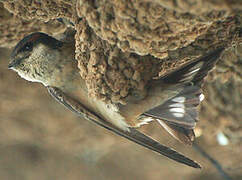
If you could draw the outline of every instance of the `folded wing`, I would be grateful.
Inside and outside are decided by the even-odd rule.
[[[157,83],[174,85],[174,91],[178,86],[183,88],[182,89],[179,94],[171,98],[164,103],[151,109],[143,114],[148,117],[152,117],[152,118],[157,120],[169,133],[178,140],[186,144],[192,145],[191,144],[195,137],[193,129],[195,128],[196,123],[198,120],[198,106],[204,98],[201,88],[204,79],[207,75],[209,71],[213,68],[215,64],[219,59],[220,55],[224,48],[219,48],[214,51],[198,59],[193,62],[186,65],[177,70],[170,73],[155,82]]]
[[[162,145],[158,142],[140,132],[133,128],[129,128],[129,131],[124,131],[116,127],[110,123],[102,119],[97,116],[92,112],[87,109],[81,104],[73,98],[69,97],[59,89],[55,87],[49,87],[51,86],[47,87],[47,88],[50,94],[60,103],[77,115],[82,117],[90,121],[91,121],[100,126],[111,131],[112,132],[130,140],[138,144],[156,152],[176,161],[187,165],[196,168],[202,168],[199,164],[185,156],[168,147]]]

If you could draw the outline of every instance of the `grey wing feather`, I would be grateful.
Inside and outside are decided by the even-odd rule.
[[[158,119],[163,120],[165,120],[185,128],[192,129],[194,128],[198,119],[198,115],[197,108],[200,102],[200,98],[199,98],[202,94],[201,89],[195,86],[189,86],[185,88],[184,89],[184,90],[176,96],[166,101],[165,103],[158,106],[144,113],[144,115]]]
[[[71,98],[65,95],[62,91],[55,87],[47,87],[47,88],[49,92],[55,99],[77,115],[85,118],[90,121],[91,121],[100,126],[111,131],[112,132],[130,140],[138,144],[156,152],[176,161],[187,165],[196,168],[202,168],[199,164],[170,148],[162,145],[158,142],[140,132],[133,128],[129,128],[129,131],[124,131],[114,126],[110,123],[100,118],[96,115],[88,110],[84,107],[78,102]]]
[[[200,88],[196,86],[187,86],[178,95],[168,100],[164,103],[144,113],[143,115],[156,119],[172,136],[181,142],[185,143],[186,144],[191,145],[195,137],[193,130],[195,127],[198,120],[198,110],[197,108],[201,101],[203,96],[202,92]]]
[[[207,76],[208,72],[212,70],[214,67],[224,49],[224,47],[220,47],[211,52],[206,55],[199,58],[193,62],[190,63],[185,65],[179,69],[177,70],[172,71],[174,72],[169,73],[160,79],[160,81],[170,84],[179,83],[185,83],[183,84],[190,82],[194,83],[194,85],[199,86],[201,86],[203,83],[204,78]]]
[[[193,130],[198,120],[198,112],[197,107],[204,98],[201,88],[204,79],[207,75],[210,70],[214,67],[224,49],[225,48],[221,47],[196,60],[195,61],[185,65],[179,69],[172,72],[163,77],[154,83],[167,84],[174,84],[174,91],[176,91],[178,85],[182,86],[183,90],[176,96],[169,99],[164,103],[147,111],[143,115],[157,119],[160,124],[174,137],[180,141],[190,145],[195,137]]]
[[[165,83],[172,84],[182,84],[183,90],[176,96],[170,99],[164,103],[144,113],[145,115],[159,119],[169,121],[169,123],[174,123],[183,127],[193,129],[198,119],[197,107],[200,103],[203,100],[204,96],[201,89],[200,89],[204,79],[208,73],[215,65],[224,49],[225,48],[221,47],[194,61],[186,65],[175,71],[170,73],[155,82],[161,84]],[[176,86],[173,88],[177,88]]]

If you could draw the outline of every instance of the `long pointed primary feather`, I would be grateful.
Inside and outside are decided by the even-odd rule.
[[[88,110],[84,107],[78,102],[71,98],[65,95],[62,91],[57,88],[53,87],[47,87],[48,90],[51,95],[60,103],[79,116],[83,117],[90,121],[91,121],[100,126],[111,131],[112,132],[128,139],[138,144],[156,152],[176,161],[187,165],[196,168],[202,168],[199,164],[183,155],[168,147],[162,145],[158,142],[140,132],[133,128],[129,128],[129,131],[125,131],[118,128],[114,126],[110,123],[100,118],[93,113]]]
[[[183,66],[177,70],[172,71],[174,72],[169,73],[158,80],[166,83],[173,84],[179,83],[184,83],[191,82],[196,85],[199,86],[203,83],[204,78],[206,77],[208,73],[214,66],[219,59],[220,56],[224,49],[224,47],[220,47],[204,56],[201,57],[190,63]]]

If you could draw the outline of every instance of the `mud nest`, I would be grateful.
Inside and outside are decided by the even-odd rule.
[[[241,20],[240,13],[231,13],[232,7],[225,4],[225,2],[212,5],[211,1],[204,1],[206,5],[198,11],[201,4],[198,2],[193,5],[189,11],[185,11],[186,7],[183,3],[178,3],[176,7],[171,8],[172,4],[165,3],[162,1],[126,1],[125,3],[121,1],[109,1],[105,0],[97,1],[87,1],[83,0],[77,2],[77,15],[83,19],[76,26],[77,33],[76,38],[76,52],[82,77],[86,79],[91,94],[95,97],[102,97],[102,99],[110,99],[116,102],[123,102],[126,95],[134,89],[142,90],[148,80],[143,78],[145,77],[149,79],[157,75],[161,76],[185,63],[203,55],[219,46],[231,47],[232,45],[239,47],[241,24]],[[221,76],[226,76],[230,73],[235,74],[239,80],[241,76],[240,67],[237,67],[238,57],[231,61],[229,66],[225,58],[219,64],[219,69],[214,77]],[[137,59],[141,60],[139,65],[146,69],[146,72],[141,70],[134,69],[136,65],[132,66],[131,64],[136,64]],[[105,68],[105,72],[92,71],[98,66],[97,62],[101,63]],[[132,73],[137,74],[141,77],[135,78],[135,83],[129,79]],[[111,73],[111,81],[106,75],[109,70],[114,71],[115,75]],[[122,70],[123,65],[119,69],[119,64],[125,64],[129,65]],[[238,12],[242,11],[239,5],[234,11]],[[231,63],[235,63],[232,67],[236,67],[236,71],[231,70]],[[129,72],[128,77],[122,74]],[[146,59],[151,64],[147,66]],[[110,54],[110,49],[115,53]],[[226,75],[223,73],[225,68]],[[94,66],[91,65],[95,61]],[[91,56],[89,51],[92,51]]]
[[[223,119],[223,114],[229,111],[229,116],[238,119],[240,110],[236,108],[242,106],[235,98],[229,98],[229,94],[233,93],[241,99],[241,88],[242,67],[242,29],[241,25],[242,17],[242,6],[241,1],[226,0],[222,1],[198,0],[191,4],[187,0],[173,1],[158,0],[154,1],[146,0],[122,1],[96,0],[74,0],[70,1],[60,0],[56,1],[50,0],[22,0],[18,1],[4,0],[0,4],[0,17],[1,21],[0,32],[0,45],[6,47],[11,47],[26,33],[36,31],[42,31],[52,34],[65,31],[65,25],[59,23],[56,19],[61,18],[72,24],[76,31],[76,57],[82,78],[86,80],[90,96],[104,100],[125,104],[125,100],[131,93],[144,93],[147,82],[152,78],[160,76],[221,46],[227,47],[214,71],[210,73],[206,87],[208,91],[220,95],[220,101],[217,96],[209,96],[202,107],[203,117],[213,119]],[[234,88],[234,92],[227,88],[227,84]],[[12,13],[7,12],[6,9]]]

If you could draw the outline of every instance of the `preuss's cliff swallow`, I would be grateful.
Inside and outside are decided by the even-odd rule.
[[[99,125],[117,134],[174,160],[196,168],[200,168],[199,164],[179,153],[161,144],[137,130],[138,127],[151,121],[156,121],[162,126],[176,139],[186,144],[191,144],[195,136],[193,131],[198,120],[198,112],[197,107],[204,98],[201,88],[203,81],[207,74],[214,66],[224,48],[219,48],[174,71],[159,79],[150,80],[146,87],[148,93],[142,98],[131,98],[133,101],[128,101],[126,105],[108,103],[88,97],[88,94],[85,82],[80,76],[75,57],[74,43],[63,42],[56,39],[43,33],[38,32],[29,35],[24,38],[17,44],[12,53],[9,68],[17,72],[23,78],[29,81],[35,82],[39,82],[46,86],[50,94],[59,102],[78,115]]]

